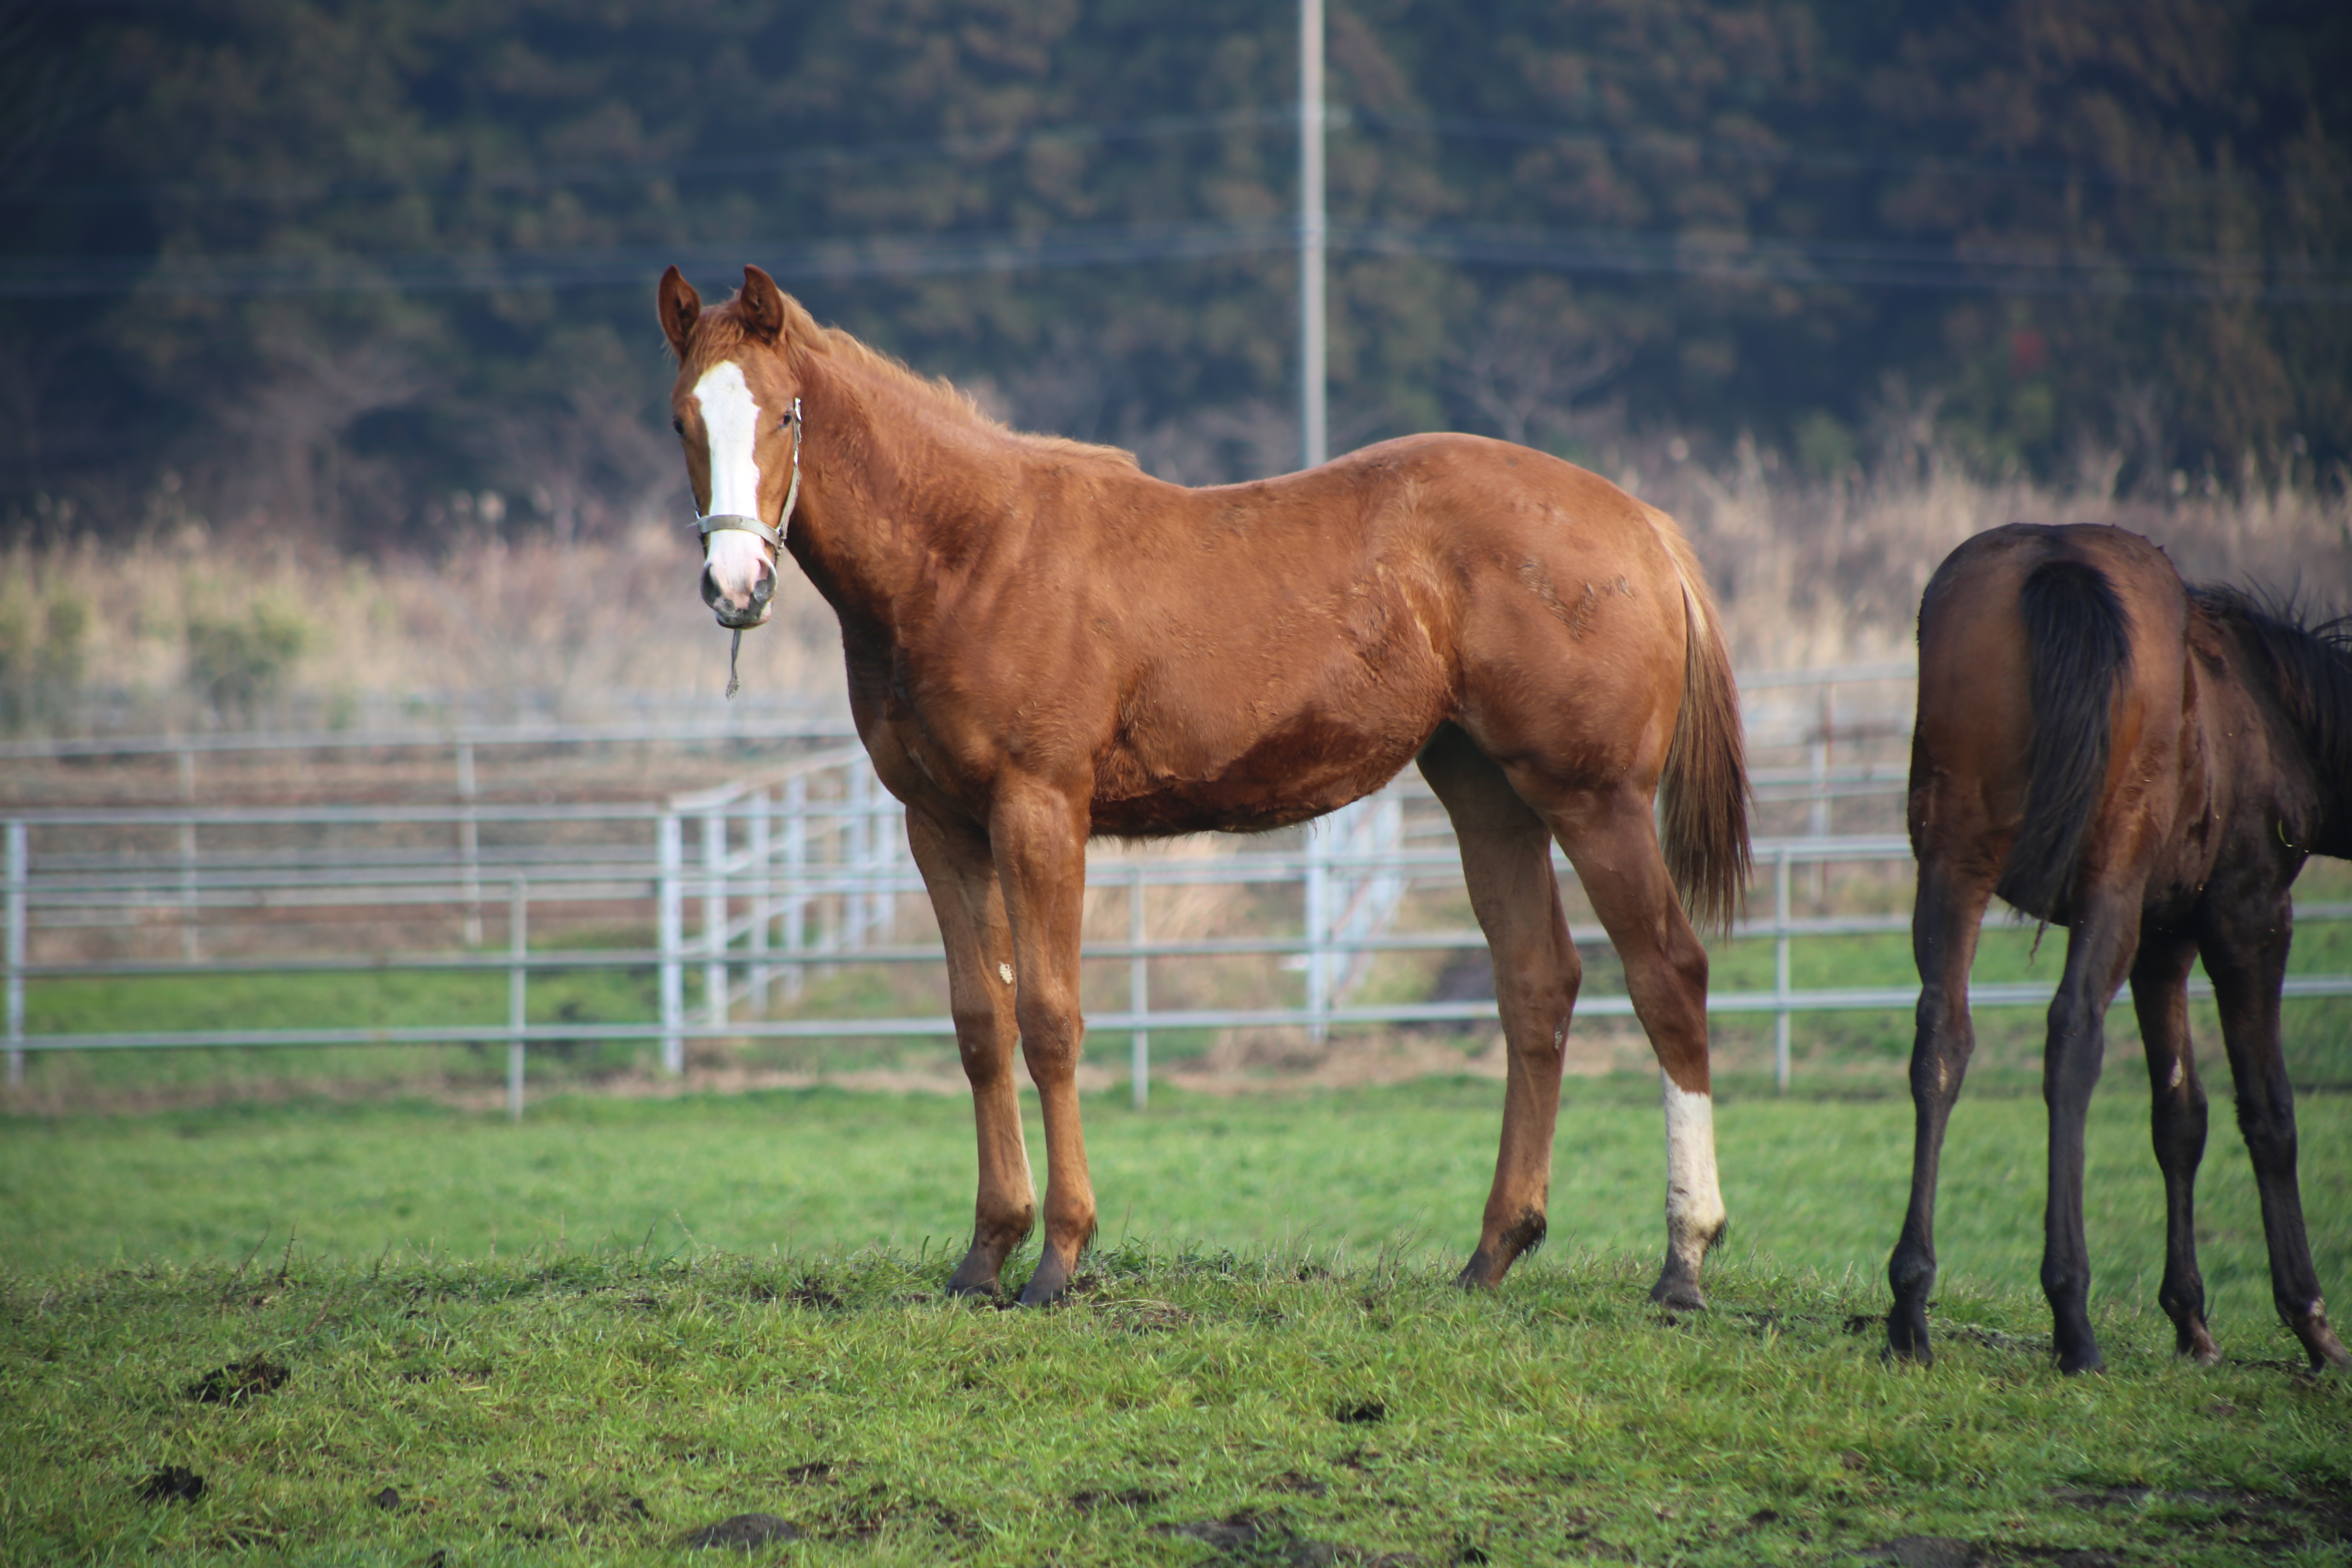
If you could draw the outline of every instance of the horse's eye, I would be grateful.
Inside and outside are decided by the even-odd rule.
[[[682,437],[684,433],[683,422],[681,417],[674,416],[671,423],[674,431]]]

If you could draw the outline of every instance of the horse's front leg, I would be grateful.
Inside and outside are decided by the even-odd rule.
[[[1475,1250],[1456,1281],[1464,1288],[1496,1288],[1515,1260],[1543,1240],[1566,1035],[1580,977],[1580,963],[1569,933],[1549,858],[1550,837],[1543,823],[1510,786],[1500,769],[1450,724],[1423,750],[1419,765],[1448,812],[1456,834],[1472,905],[1489,945],[1508,1062],[1496,1167]]]
[[[2048,1116],[2048,1183],[2045,1210],[2045,1245],[2040,1279],[2053,1312],[2054,1352],[2061,1370],[2069,1373],[2100,1371],[2105,1364],[2087,1315],[2089,1268],[2083,1212],[2087,1107],[2104,1062],[2104,1014],[2120,988],[2137,945],[2140,887],[2091,889],[2083,896],[2069,937],[2065,966],[2049,1010],[2044,1067],[2044,1095]]]
[[[1938,1270],[1934,1243],[1935,1203],[1941,1152],[1951,1110],[1958,1094],[1974,1046],[1967,983],[1993,879],[1990,868],[1963,869],[1932,849],[1922,855],[1913,923],[1915,963],[1922,983],[1909,1076],[1915,1109],[1914,1169],[1904,1226],[1887,1266],[1893,1302],[1888,1318],[1888,1355],[1926,1363],[1933,1361],[1926,1311]]]
[[[1086,793],[1058,789],[1039,782],[1014,780],[1000,786],[989,833],[1011,925],[1016,987],[1015,1005],[1024,1057],[1039,1094],[1047,1147],[1048,1182],[1045,1203],[1045,1235],[1039,1263],[1019,1297],[1024,1307],[1053,1303],[1066,1294],[1079,1256],[1096,1229],[1096,1207],[1087,1170],[1075,1079],[1084,1032],[1079,1005],[1079,964],[1088,818]]]
[[[1033,1181],[1024,1144],[1012,1056],[1016,1032],[1010,932],[994,865],[985,837],[968,824],[940,820],[910,806],[907,817],[909,845],[934,906],[946,952],[951,1009],[961,1061],[972,1092],[978,1147],[978,1184],[972,1244],[947,1287],[950,1294],[995,1296],[1003,1262],[1031,1231],[1035,1212]]]
[[[2219,1360],[2219,1352],[2207,1327],[2205,1292],[2197,1259],[2194,1232],[2194,1188],[2208,1134],[2208,1102],[2195,1064],[2187,1009],[2186,984],[2196,955],[2193,940],[2145,935],[2129,977],[2151,1084],[2151,1139],[2165,1184],[2167,1205],[2167,1253],[2158,1302],[2176,1326],[2176,1352],[2205,1364]]]

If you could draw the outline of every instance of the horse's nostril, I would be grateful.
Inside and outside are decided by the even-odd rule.
[[[721,594],[707,566],[699,577],[699,592],[707,606],[716,609],[720,603]]]
[[[776,587],[776,574],[762,562],[758,571],[758,574],[751,590],[751,597],[754,605],[763,605],[771,601]]]

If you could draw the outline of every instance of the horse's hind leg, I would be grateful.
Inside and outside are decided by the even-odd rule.
[[[1682,908],[1661,854],[1649,797],[1629,787],[1538,795],[1623,965],[1631,1000],[1662,1068],[1668,1169],[1666,1258],[1651,1298],[1663,1305],[1694,1309],[1705,1306],[1699,1276],[1706,1253],[1721,1238],[1727,1225],[1715,1154],[1706,1012],[1707,957]]]
[[[1006,913],[989,846],[977,833],[959,824],[941,824],[911,808],[907,818],[910,848],[931,898],[943,938],[957,1041],[973,1100],[978,1151],[978,1184],[973,1236],[970,1249],[947,1286],[950,1294],[995,1296],[1002,1265],[1032,1229],[1036,1204],[1025,1148],[1012,1058],[1016,1036],[1013,986],[1006,980],[1013,954]]]
[[[1549,863],[1550,835],[1539,818],[1510,787],[1500,770],[1458,730],[1447,725],[1423,751],[1419,764],[1454,825],[1472,904],[1490,948],[1509,1062],[1498,1159],[1476,1249],[1457,1280],[1463,1287],[1496,1287],[1516,1258],[1542,1241],[1565,1039],[1581,973]]]
[[[2151,1139],[2166,1187],[2168,1253],[2158,1301],[2176,1327],[2176,1352],[2207,1364],[2219,1359],[2206,1322],[2204,1288],[2197,1261],[2194,1231],[2194,1187],[2209,1130],[2207,1099],[2196,1068],[2189,1026],[2186,984],[2196,953],[2193,940],[2145,934],[2129,978],[2151,1081]]]
[[[2048,1181],[2042,1284],[2053,1310],[2054,1349],[2061,1370],[2069,1373],[2097,1371],[2105,1365],[2087,1316],[2089,1266],[2083,1215],[2085,1123],[2090,1098],[2104,1063],[2104,1015],[2121,985],[2137,943],[2141,889],[2136,884],[2088,890],[2070,931],[2065,966],[2049,1011],[2044,1066],[2044,1096],[2048,1112]]]
[[[2328,1324],[2303,1218],[2296,1172],[2297,1143],[2292,1090],[2280,1045],[2279,1013],[2282,983],[2291,934],[2291,908],[2284,890],[2210,921],[2199,943],[2213,984],[2235,1084],[2238,1116],[2255,1175],[2270,1260],[2275,1306],[2284,1322],[2304,1345],[2315,1369],[2327,1364],[2352,1371],[2352,1360]]]
[[[1904,1227],[1887,1267],[1894,1301],[1888,1317],[1888,1353],[1899,1358],[1932,1363],[1927,1312],[1937,1269],[1934,1243],[1935,1202],[1942,1144],[1974,1046],[1967,982],[1994,878],[1989,867],[1962,867],[1931,848],[1921,858],[1913,923],[1915,961],[1922,983],[1909,1078],[1915,1106],[1914,1169]]]

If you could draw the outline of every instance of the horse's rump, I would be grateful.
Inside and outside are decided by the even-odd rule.
[[[1996,888],[1999,896],[2027,914],[2047,921],[2070,891],[2111,762],[2113,704],[2131,666],[2130,623],[2115,585],[2096,563],[2065,556],[2042,563],[2028,574],[2018,593],[2030,671],[2032,737],[2027,757],[2028,784],[2024,814]]]

